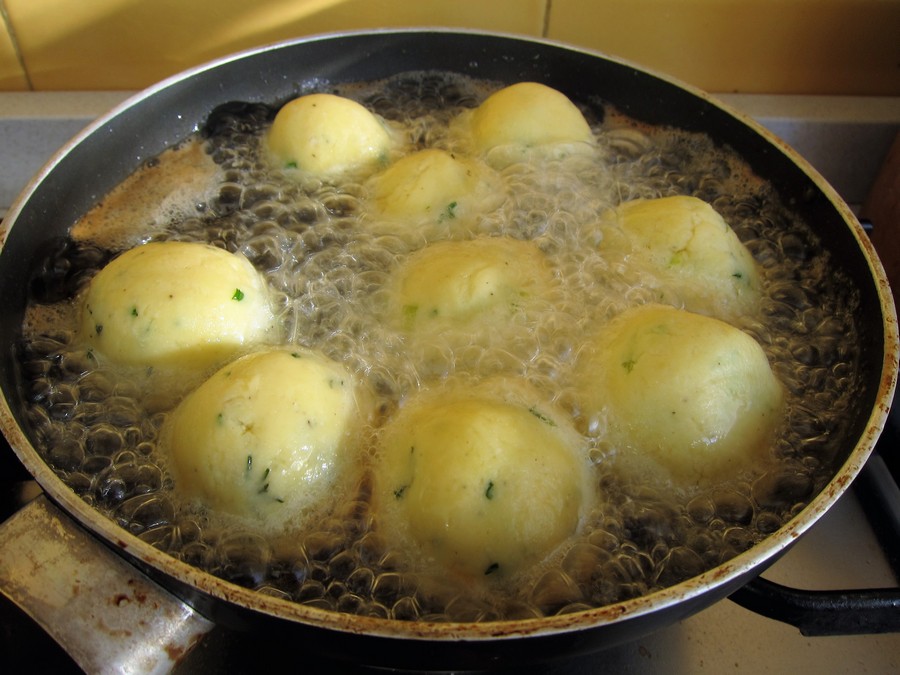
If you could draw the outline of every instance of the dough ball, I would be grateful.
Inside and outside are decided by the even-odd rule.
[[[488,160],[495,165],[504,165],[526,157],[531,150],[542,149],[544,154],[555,156],[590,150],[594,143],[593,133],[581,112],[564,94],[547,86],[532,82],[522,82],[504,88],[492,94],[476,109],[463,114],[459,123],[468,128],[472,145],[477,152],[486,153],[496,148],[506,148],[502,152],[494,153]]]
[[[362,421],[354,379],[342,366],[313,351],[297,349],[277,349],[249,354],[226,365],[185,398],[167,420],[162,437],[171,458],[177,489],[186,496],[199,499],[215,509],[254,519],[264,519],[263,526],[275,527],[321,504],[341,485],[342,477],[353,463],[350,454]]]
[[[417,331],[443,330],[448,327],[468,325],[475,320],[492,320],[508,318],[546,292],[551,283],[552,275],[544,255],[533,242],[502,238],[482,238],[466,241],[448,241],[431,244],[412,255],[394,272],[389,284],[389,312],[406,329]]]
[[[360,104],[350,99],[330,94],[309,94],[290,101],[279,110],[268,133],[267,140],[268,148],[281,166],[326,176],[357,168],[387,163],[389,152],[393,144],[390,132],[381,120]]]
[[[497,208],[506,197],[498,176],[488,167],[473,159],[459,156],[439,149],[427,149],[406,156],[393,164],[371,181],[370,188],[376,212],[381,216],[394,220],[402,220],[412,224],[424,222],[451,225],[456,221],[467,221],[481,213],[486,213]]]
[[[84,299],[82,325],[87,340],[97,352],[116,363],[147,366],[169,366],[183,369],[200,370],[232,357],[248,345],[270,339],[275,325],[269,302],[268,288],[263,278],[246,258],[209,245],[174,241],[150,243],[131,249],[114,259],[92,279]]]
[[[761,284],[759,273],[753,257],[726,222],[709,204],[695,197],[675,196],[663,198],[625,202],[605,216],[602,222],[604,233],[603,250],[616,251],[626,256],[629,265],[637,265],[651,274],[646,283],[655,283],[668,293],[674,293],[688,310],[726,319],[737,317],[753,310],[760,298]]]
[[[577,530],[590,494],[590,469],[580,438],[566,418],[529,389],[509,396],[497,391],[451,389],[429,392],[407,402],[384,428],[376,460],[376,500],[382,530],[396,541],[406,541],[417,552],[454,572],[473,579],[501,578],[542,560]]]
[[[642,471],[659,467],[682,485],[701,485],[734,477],[766,454],[782,415],[783,391],[758,343],[744,332],[720,320],[661,305],[647,305],[628,310],[607,325],[591,348],[582,354],[578,364],[583,412],[595,421],[606,419],[608,437],[623,462]]]

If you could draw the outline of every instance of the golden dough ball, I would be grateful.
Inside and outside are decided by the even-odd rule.
[[[627,263],[641,265],[655,276],[660,287],[676,294],[688,310],[727,319],[752,311],[760,299],[761,287],[760,275],[752,255],[718,212],[703,200],[688,196],[675,196],[663,198],[635,200],[623,203],[604,217],[601,224],[606,238],[600,249],[618,250],[629,258]],[[619,228],[625,238],[610,232],[610,227]]]
[[[566,151],[577,150],[577,146],[583,144],[591,145],[595,142],[591,129],[580,110],[562,93],[545,85],[533,82],[522,82],[504,88],[492,94],[469,115],[465,115],[471,135],[471,140],[477,152],[486,152],[499,146],[515,146],[521,149],[528,149],[549,146],[567,146]]]
[[[150,243],[133,248],[114,259],[94,276],[85,295],[82,311],[82,327],[89,344],[99,353],[114,362],[133,365],[177,367],[181,369],[200,370],[232,357],[250,345],[271,339],[276,328],[269,301],[269,291],[263,278],[246,258],[206,244],[170,241]]]
[[[261,526],[277,527],[325,502],[339,486],[353,463],[351,456],[363,415],[354,379],[343,366],[311,350],[280,348],[249,354],[225,366],[185,397],[166,422],[162,434],[162,444],[169,452],[178,491],[223,512],[261,520]]]
[[[486,390],[451,390],[425,393],[405,404],[384,428],[375,460],[376,501],[380,526],[392,540],[406,542],[427,561],[435,561],[442,567],[473,580],[505,578],[545,558],[577,530],[586,505],[591,502],[590,467],[580,436],[571,428],[570,421],[530,390],[511,397]]]
[[[393,144],[391,133],[382,121],[362,105],[350,99],[336,95],[319,93],[302,96],[287,103],[279,110],[267,135],[268,148],[282,167],[293,168],[319,175],[327,176],[353,169],[387,163],[389,152]]]
[[[782,416],[783,390],[772,371],[762,348],[750,335],[720,320],[662,305],[646,305],[628,310],[611,321],[601,332],[591,348],[581,355],[578,370],[582,410],[590,419],[606,421],[608,437],[623,462],[642,471],[661,467],[665,473],[683,485],[702,485],[737,477],[740,472],[765,456]]]
[[[459,156],[440,149],[427,149],[407,155],[371,180],[371,191],[376,211],[382,216],[393,220],[402,219],[412,224],[426,222],[452,225],[454,221],[467,220],[481,213],[486,213],[497,208],[505,198],[504,190],[498,176],[488,167],[473,159]]]
[[[507,318],[546,292],[551,285],[552,275],[544,255],[534,242],[497,237],[460,241],[448,241],[432,244],[413,254],[394,272],[389,284],[389,312],[406,329],[421,331],[466,325],[475,320],[491,320]]]

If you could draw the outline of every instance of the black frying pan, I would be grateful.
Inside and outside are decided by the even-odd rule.
[[[385,666],[458,668],[481,667],[593,650],[637,637],[685,617],[725,597],[759,574],[836,501],[864,464],[884,423],[896,379],[897,327],[890,291],[879,261],[854,217],[823,179],[802,160],[767,133],[700,92],[628,64],[585,51],[543,41],[480,33],[436,30],[410,30],[361,33],[309,38],[239,54],[177,76],[136,96],[86,129],[48,164],[11,209],[4,224],[6,237],[0,257],[0,386],[4,392],[0,417],[8,441],[54,503],[97,538],[213,620],[247,625],[272,624],[319,650]],[[773,183],[784,203],[813,228],[831,254],[833,265],[859,290],[859,351],[864,384],[842,432],[843,463],[828,486],[789,524],[743,554],[702,575],[652,595],[594,610],[537,620],[474,624],[423,624],[335,614],[268,597],[225,582],[162,554],[98,514],[63,485],[33,449],[13,360],[26,300],[26,282],[43,247],[54,238],[64,236],[72,223],[143,162],[195,131],[215,107],[230,101],[275,102],[294,96],[303,85],[380,79],[406,71],[452,71],[509,83],[528,80],[546,83],[585,105],[598,107],[606,101],[636,120],[708,134],[715,143],[732,148],[763,178]]]

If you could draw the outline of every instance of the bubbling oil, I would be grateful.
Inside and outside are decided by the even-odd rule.
[[[830,269],[828,256],[815,237],[741,161],[700,134],[643,127],[609,107],[584,109],[598,141],[595,153],[508,165],[500,174],[508,195],[503,204],[459,230],[437,224],[399,235],[381,230],[366,200],[365,176],[352,176],[338,183],[284,173],[267,162],[261,141],[276,107],[260,104],[233,104],[214,111],[204,130],[143,168],[72,229],[72,238],[51,251],[36,275],[19,357],[29,405],[29,422],[43,458],[82,499],[156,548],[225,579],[271,595],[330,610],[399,620],[484,621],[544,616],[595,607],[639,596],[693,577],[752,547],[791,518],[832,478],[844,418],[858,388],[853,316],[857,292]],[[78,294],[114,252],[151,240],[199,241],[244,254],[267,278],[288,342],[320,350],[349,367],[373,392],[384,417],[419,389],[449,378],[521,376],[571,412],[593,457],[598,500],[577,534],[541,564],[508,582],[471,586],[448,578],[407,551],[388,548],[371,501],[374,477],[367,471],[303,530],[266,538],[246,522],[211,513],[180,498],[157,443],[161,426],[181,394],[167,389],[165,378],[101,363],[78,339]],[[663,295],[638,272],[603,258],[596,222],[599,214],[624,200],[690,194],[711,203],[754,255],[764,279],[764,297],[758,312],[735,322],[762,345],[787,395],[785,419],[766,465],[705,489],[643,483],[641,477],[619,472],[602,430],[581,420],[570,384],[574,356],[590,328],[637,304],[663,301],[678,305],[678,297]],[[532,309],[511,319],[512,330],[451,329],[418,345],[383,319],[384,288],[391,271],[412,252],[435,240],[504,235],[536,242],[554,269],[556,284]],[[358,100],[403,132],[400,154],[432,146],[460,153],[460,140],[447,131],[453,117],[484,99],[498,85],[448,74],[415,72],[380,82],[341,86],[332,91]]]

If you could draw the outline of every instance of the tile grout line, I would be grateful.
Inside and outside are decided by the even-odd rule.
[[[27,67],[14,29],[6,6],[5,0],[0,0],[0,17],[1,15],[12,45],[15,52],[16,58],[22,70],[27,86],[30,91],[34,91],[34,87]]]
[[[548,37],[551,11],[552,0],[545,0],[543,19],[542,26],[542,33],[541,37],[545,39]],[[0,0],[0,4],[2,4],[2,0]]]

